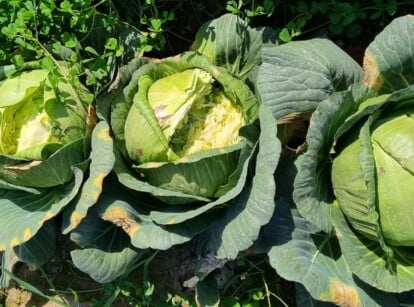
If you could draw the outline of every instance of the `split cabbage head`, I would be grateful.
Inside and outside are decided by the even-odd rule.
[[[85,160],[85,139],[89,132],[88,119],[88,108],[90,104],[92,95],[79,82],[75,87],[63,79],[51,81],[50,72],[44,69],[40,68],[20,71],[0,81],[0,146],[1,164],[0,179],[6,184],[31,187],[43,187],[54,186],[67,182],[72,177],[70,167]],[[50,162],[60,160],[61,167],[52,170]]]
[[[70,80],[55,71],[52,72],[42,68],[39,62],[28,63],[18,69],[13,66],[1,67],[0,96],[0,194],[0,223],[2,227],[0,234],[0,251],[4,251],[3,266],[11,272],[17,259],[36,267],[45,263],[55,251],[57,229],[54,218],[78,195],[89,165],[90,140],[94,122],[90,108],[93,96],[78,80]],[[0,278],[0,284],[7,285],[8,281],[4,274]],[[65,63],[61,62],[59,69],[66,69]]]
[[[249,248],[259,235],[261,227],[269,221],[274,209],[275,182],[274,173],[280,155],[280,143],[277,137],[276,121],[268,108],[260,103],[255,93],[253,84],[256,70],[261,61],[261,50],[264,45],[273,42],[275,32],[268,28],[252,28],[236,15],[226,14],[217,19],[209,21],[198,30],[192,50],[173,57],[159,59],[137,58],[121,67],[107,94],[97,98],[97,114],[110,128],[115,158],[113,170],[115,177],[104,182],[103,194],[94,208],[98,222],[89,213],[81,225],[71,233],[79,237],[91,237],[91,228],[95,227],[94,233],[105,232],[98,225],[120,231],[127,236],[124,246],[132,245],[133,250],[150,248],[163,250],[188,241],[198,235],[203,242],[199,253],[233,260],[240,251]],[[87,263],[80,256],[72,259],[79,269],[107,282],[106,274],[99,262]],[[113,258],[113,269],[121,268],[116,254],[107,256]],[[127,263],[131,258],[128,249],[124,256]]]
[[[240,171],[236,168],[240,161],[242,148],[246,147],[248,140],[239,132],[242,128],[254,130],[253,122],[258,118],[258,102],[253,93],[244,82],[230,75],[225,69],[213,66],[205,56],[190,52],[174,58],[166,59],[158,63],[148,63],[136,71],[125,90],[131,99],[127,113],[121,108],[115,109],[112,115],[115,137],[123,146],[122,151],[136,177],[162,190],[174,192],[167,198],[163,197],[164,192],[154,194],[164,201],[176,204],[204,200],[215,199],[226,193],[235,184],[228,178]]]
[[[1,82],[0,92],[3,96],[1,100],[1,144],[0,142],[1,153],[18,157],[30,159],[45,159],[60,147],[71,142],[84,137],[86,128],[85,113],[82,117],[82,109],[78,110],[72,108],[59,100],[51,84],[46,85],[48,72],[45,68],[23,72],[18,75]],[[63,83],[59,89],[69,93],[69,86]],[[80,115],[75,113],[80,111]]]
[[[108,121],[114,138],[115,163],[114,170],[120,183],[135,195],[134,199],[124,200],[123,217],[138,227],[135,232],[124,228],[130,236],[135,247],[165,249],[175,244],[183,243],[210,227],[216,234],[209,234],[209,239],[223,236],[223,232],[239,241],[230,250],[222,251],[223,257],[235,257],[239,250],[249,247],[257,236],[261,226],[268,221],[273,211],[275,187],[273,175],[279,156],[280,145],[276,135],[276,121],[269,110],[264,110],[246,81],[236,77],[223,67],[213,65],[208,57],[197,52],[186,52],[177,56],[160,60],[145,61],[138,59],[121,68],[118,89],[98,103],[99,111]],[[117,224],[119,212],[115,215],[108,210],[102,214],[104,219]],[[214,250],[232,240],[214,239]],[[248,221],[249,225],[244,230],[246,234],[241,240],[237,230]],[[231,220],[235,225],[227,227]]]

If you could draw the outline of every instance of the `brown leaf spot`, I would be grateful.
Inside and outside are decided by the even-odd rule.
[[[7,170],[18,171],[23,171],[28,170],[41,164],[42,162],[43,161],[34,160],[33,161],[10,166],[6,166],[3,168]]]
[[[24,231],[23,233],[23,237],[25,241],[28,241],[32,236],[31,228],[27,227]]]
[[[12,248],[21,244],[21,241],[17,238],[13,238],[10,243],[10,248]]]
[[[43,219],[41,221],[40,220],[38,224],[41,225],[42,225],[47,221],[55,216],[56,215],[52,213],[54,212],[49,211],[47,212],[46,213]]]
[[[103,181],[106,175],[105,173],[100,173],[98,174],[97,174],[93,180],[93,182],[94,186],[100,189],[100,190],[102,189]]]
[[[107,128],[103,129],[103,130],[99,132],[98,137],[99,138],[106,141],[112,141],[112,137],[111,139],[109,128]]]
[[[143,156],[144,154],[144,150],[142,148],[138,148],[137,151],[138,156]]]
[[[382,85],[384,81],[382,76],[379,70],[378,69],[377,65],[373,56],[368,50],[365,54],[363,61],[364,76],[363,83],[373,90],[378,90]]]
[[[153,108],[153,111],[161,128],[164,128],[166,125],[171,116],[171,114],[165,114],[165,111],[167,107],[167,105],[162,104]]]
[[[331,282],[331,290],[334,303],[341,307],[359,307],[360,305],[359,296],[357,290],[353,287],[345,284],[337,280],[335,280]]]
[[[147,168],[157,168],[161,166],[162,164],[163,163],[155,162],[148,162],[146,165]]]
[[[98,121],[98,118],[96,112],[95,107],[91,105],[88,106],[87,115],[87,123],[88,131],[92,131],[93,129],[96,125]]]
[[[103,213],[102,218],[103,220],[111,222],[120,227],[129,235],[131,236],[135,234],[138,230],[140,226],[137,222],[129,217],[128,214],[124,208],[118,207],[114,207],[110,208]]]
[[[84,217],[84,215],[83,215],[77,211],[74,211],[71,215],[70,219],[71,223],[71,226],[74,227],[78,226],[80,224]]]

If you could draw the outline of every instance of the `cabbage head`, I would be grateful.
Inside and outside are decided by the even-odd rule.
[[[414,217],[413,201],[414,141],[413,125],[414,99],[414,83],[412,63],[414,56],[414,49],[403,47],[414,42],[411,32],[414,28],[414,20],[411,15],[396,19],[379,34],[366,50],[364,61],[364,84],[355,84],[349,90],[336,93],[320,103],[312,115],[307,136],[307,150],[298,160],[298,174],[295,179],[293,198],[301,215],[320,230],[339,242],[336,248],[337,255],[341,255],[353,274],[369,286],[364,288],[372,287],[386,292],[399,293],[414,289],[414,229],[412,221]],[[399,44],[391,44],[397,36]],[[356,290],[362,292],[361,288]]]
[[[275,182],[274,173],[280,155],[280,145],[276,131],[276,121],[268,108],[260,103],[254,91],[253,76],[249,74],[260,62],[259,51],[265,37],[264,30],[252,30],[237,16],[225,15],[202,27],[193,46],[195,50],[182,53],[173,57],[158,59],[137,58],[121,68],[117,79],[111,86],[111,93],[98,100],[98,111],[110,126],[114,144],[115,162],[114,169],[122,194],[113,195],[112,201],[102,205],[100,216],[105,220],[122,227],[131,239],[132,245],[138,248],[166,249],[174,245],[186,242],[200,233],[205,241],[203,248],[221,258],[234,259],[239,251],[249,247],[258,236],[261,227],[268,222],[274,209]],[[237,29],[242,30],[243,35],[234,37]],[[226,65],[218,65],[225,59],[229,60]],[[239,54],[240,48],[247,52]],[[212,38],[211,31],[217,34]],[[248,60],[242,56],[251,56]]]
[[[1,81],[0,86],[1,103],[0,108],[1,119],[0,132],[1,137],[0,144],[0,152],[5,155],[36,160],[43,160],[65,145],[85,137],[87,128],[86,122],[87,112],[87,92],[85,88],[79,93],[85,97],[73,97],[70,84],[61,82],[53,86],[48,79],[49,72],[44,69],[35,69],[28,71],[24,71],[12,77]],[[76,99],[83,99],[83,103],[76,103]]]
[[[137,71],[134,75],[129,90],[137,91],[132,95],[132,103],[124,121],[122,121],[125,146],[125,154],[136,174],[151,184],[160,188],[194,196],[215,199],[232,187],[228,183],[228,179],[236,170],[242,147],[247,143],[239,134],[241,128],[253,123],[257,119],[258,111],[257,99],[245,83],[233,77],[223,69],[212,66],[205,57],[190,52],[179,58],[167,59],[157,64],[148,64]],[[113,125],[118,125],[120,116],[113,112]],[[188,198],[184,197],[182,201],[187,202]],[[175,201],[181,202],[180,198]]]
[[[82,185],[89,175],[91,181],[96,180],[94,193],[84,193],[79,202],[92,204],[100,194],[99,183],[94,176],[97,172],[96,168],[90,166],[91,139],[95,134],[104,132],[104,127],[100,124],[95,133],[96,115],[93,111],[92,102],[94,97],[78,79],[66,76],[69,68],[65,62],[60,62],[51,70],[43,69],[40,62],[26,62],[22,67],[8,66],[1,67],[0,94],[0,194],[0,222],[2,229],[0,236],[0,251],[4,251],[3,260],[3,267],[11,271],[16,260],[25,262],[36,268],[46,262],[55,251],[57,229],[54,218],[65,209],[80,193]],[[78,222],[87,213],[75,211]],[[0,281],[2,285],[7,285],[7,279],[3,275]],[[100,176],[105,177],[102,168]],[[98,139],[91,143],[102,142]]]
[[[70,167],[85,160],[86,139],[90,133],[88,122],[90,118],[89,107],[93,97],[91,93],[77,81],[75,86],[64,79],[52,80],[50,71],[39,68],[20,71],[0,81],[0,151],[2,168],[0,172],[0,179],[8,184],[30,187],[49,187],[68,182],[73,176]],[[50,163],[59,160],[63,165],[59,168],[54,169],[54,174],[46,175],[51,169]]]
[[[414,136],[413,107],[409,105],[391,112],[383,113],[379,111],[373,116],[378,117],[370,126],[370,144],[366,143],[360,127],[346,140],[346,144],[334,158],[332,164],[332,181],[334,193],[339,205],[353,227],[370,238],[377,239],[377,233],[372,231],[370,224],[366,224],[361,216],[361,212],[365,212],[364,207],[374,204],[378,215],[380,229],[386,243],[393,246],[414,246],[414,226],[411,222],[414,217],[414,211],[411,187],[414,183],[413,173],[414,157]],[[370,160],[359,162],[365,151],[369,156]],[[383,96],[379,98],[372,98],[365,103],[370,103],[372,99],[379,101],[386,100],[388,96]],[[367,167],[374,167],[376,170],[367,175]],[[365,182],[375,183],[375,190],[370,190],[371,186]]]

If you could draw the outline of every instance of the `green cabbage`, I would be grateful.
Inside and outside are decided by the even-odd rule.
[[[138,131],[127,128],[139,124],[145,124],[145,118],[135,112],[130,112],[125,123],[126,146],[130,157],[140,163],[174,161],[191,154],[217,148],[229,146],[239,142],[238,130],[245,124],[244,116],[241,109],[234,104],[220,89],[216,88],[212,76],[201,69],[195,68],[176,73],[157,80],[149,87],[147,95],[148,102],[155,116],[168,144],[166,151],[166,158],[150,159],[158,154],[152,151],[157,148],[143,138],[139,138],[136,143],[133,135]]]
[[[176,57],[144,65],[134,73],[128,86],[124,89],[127,99],[132,102],[116,101],[123,107],[111,114],[115,140],[120,141],[121,150],[141,178],[154,186],[176,192],[185,193],[193,201],[199,197],[217,198],[234,186],[232,175],[236,178],[247,155],[243,154],[242,160],[238,161],[242,151],[250,152],[252,148],[247,146],[247,139],[240,135],[241,128],[247,131],[255,131],[254,123],[258,117],[258,100],[245,82],[234,77],[225,70],[211,64],[208,59],[200,54],[189,52]]]
[[[70,85],[62,81],[54,88],[48,80],[48,71],[41,69],[26,71],[0,81],[0,153],[7,155],[29,159],[41,160],[46,158],[52,153],[63,146],[86,136],[87,101],[85,100],[83,105],[75,104]],[[89,92],[85,89],[79,88],[85,95]]]
[[[375,122],[371,128],[371,141],[373,160],[375,166],[376,192],[375,202],[378,211],[382,234],[389,244],[397,246],[414,246],[414,225],[412,221],[414,214],[414,200],[412,196],[412,186],[414,186],[414,117],[414,108],[410,107],[387,115]],[[367,186],[363,168],[360,163],[361,155],[361,141],[355,133],[353,139],[335,158],[332,165],[332,182],[335,195],[342,210],[355,228],[365,234],[364,227],[359,225],[365,221],[360,209],[365,206],[369,199]],[[374,238],[368,233],[368,237]]]

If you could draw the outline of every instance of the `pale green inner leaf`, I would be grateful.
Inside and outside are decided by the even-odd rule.
[[[14,76],[8,79],[6,79],[0,82],[0,107],[5,107],[9,106],[14,105],[22,100],[34,89],[38,88],[41,84],[46,78],[48,71],[44,70],[31,70],[33,71],[23,72],[18,75],[19,76]]]
[[[1,115],[1,145],[0,149],[2,153],[12,155],[35,159],[40,159],[42,155],[41,153],[44,146],[48,143],[52,143],[57,141],[52,132],[50,120],[44,108],[42,92],[40,88],[39,90],[34,92],[19,103],[0,109]]]
[[[170,144],[174,151],[181,157],[195,153],[209,150],[209,149],[226,147],[231,145],[236,144],[240,141],[239,130],[245,123],[241,110],[233,105],[231,101],[221,92],[217,90],[205,98],[209,100],[197,100],[186,116],[181,122],[171,140]]]
[[[134,104],[129,112],[125,125],[126,145],[130,158],[141,163],[174,161],[189,155],[217,148],[223,148],[240,142],[239,130],[245,123],[244,115],[240,107],[235,104],[223,91],[222,87],[216,87],[216,83],[210,73],[198,68],[194,68],[175,73],[157,80],[150,85],[145,96],[134,97]],[[143,113],[148,111],[144,104],[149,104],[151,114]]]
[[[378,123],[378,127],[372,132],[373,147],[376,165],[377,175],[377,184],[378,204],[382,229],[384,236],[390,244],[397,245],[414,246],[414,225],[412,222],[414,215],[414,200],[412,196],[412,188],[414,184],[414,121],[411,116],[414,112],[414,110],[405,110],[395,114]]]
[[[86,130],[88,95],[89,91],[80,84],[72,84],[62,79],[53,87],[47,78],[48,71],[40,70],[34,70],[29,72],[24,72],[5,80],[0,83],[0,105],[0,153],[26,159],[43,160],[62,146],[76,140],[84,138]],[[3,97],[8,89],[10,97]]]

